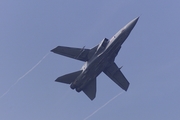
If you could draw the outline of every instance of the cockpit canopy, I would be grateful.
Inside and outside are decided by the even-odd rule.
[[[101,46],[105,48],[109,42],[110,41],[106,38],[104,38],[101,43],[102,43]]]
[[[99,45],[97,49],[97,54],[98,54],[105,50],[106,46],[108,45],[109,41],[107,38],[104,38]]]

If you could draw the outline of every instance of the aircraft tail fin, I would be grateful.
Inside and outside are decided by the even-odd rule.
[[[59,82],[60,82],[68,84],[72,84],[70,83],[74,82],[75,79],[81,74],[82,70],[80,70],[78,71],[64,75],[60,77],[59,77],[54,81]]]
[[[90,82],[89,85],[85,87],[82,91],[92,100],[95,98],[96,94],[96,78]]]

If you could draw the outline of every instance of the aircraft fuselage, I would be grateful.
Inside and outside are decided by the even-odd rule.
[[[108,40],[107,38],[104,39],[100,42],[101,43],[90,49],[84,48],[78,48],[62,46],[58,46],[50,51],[52,51],[52,52],[68,57],[85,62],[85,63],[82,67],[82,69],[71,73],[66,74],[57,78],[55,81],[67,84],[70,84],[70,87],[78,92],[83,91],[92,101],[96,96],[96,77],[102,72],[106,74],[109,78],[121,88],[126,91],[127,91],[130,84],[126,78],[123,74],[118,66],[115,62],[114,60],[118,53],[121,48],[121,46],[127,38],[139,19],[139,16],[131,21],[115,34],[112,38]]]
[[[115,58],[117,55],[121,47],[121,46],[126,39],[129,35],[131,31],[135,25],[137,21],[137,18],[129,23],[124,27],[120,30],[111,38],[106,46],[103,51],[98,54],[95,53],[93,57],[83,65],[82,70],[83,70],[82,72],[75,80],[71,85],[72,90],[73,89],[76,88],[76,91],[79,92],[87,85],[92,81],[97,79],[95,78],[108,66],[112,64],[110,63],[113,63]],[[97,51],[98,53],[98,50]]]

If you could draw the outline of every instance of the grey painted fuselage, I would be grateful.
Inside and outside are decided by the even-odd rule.
[[[100,54],[96,54],[96,52],[93,57],[83,65],[82,70],[83,70],[82,72],[75,80],[71,85],[71,88],[77,88],[75,89],[79,92],[87,85],[93,80],[96,80],[96,77],[105,69],[114,62],[114,60],[118,53],[121,47],[121,46],[126,39],[129,35],[132,29],[133,29],[139,18],[136,18],[130,22],[115,34],[108,42],[106,47],[103,50],[99,51],[101,52],[95,51]]]
[[[121,47],[121,46],[129,35],[132,30],[136,24],[139,18],[139,17],[131,21],[125,26],[120,30],[109,40],[106,38],[102,40],[100,44],[91,49],[79,48],[68,47],[62,46],[58,46],[50,51],[52,51],[52,52],[69,57],[75,59],[80,60],[85,62],[81,70],[71,73],[59,77],[54,81],[69,84],[72,89],[76,89],[77,92],[83,91],[92,101],[95,98],[96,94],[96,77],[102,72],[103,72],[114,82],[120,87],[124,90],[127,91],[129,84],[128,80],[125,77],[119,68],[114,61]]]

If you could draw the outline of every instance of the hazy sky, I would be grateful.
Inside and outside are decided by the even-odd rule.
[[[100,43],[103,38],[110,38],[127,23],[136,17],[140,16],[139,20],[132,32],[123,45],[115,61],[119,67],[123,66],[122,71],[130,83],[128,91],[123,93],[111,102],[94,114],[88,120],[166,120],[178,120],[180,117],[180,60],[180,2],[177,0],[162,0],[156,1],[134,0],[113,0],[109,1],[101,0],[98,1],[66,0],[1,0],[0,5],[0,99],[0,120],[83,120],[98,109],[115,96],[123,91],[104,74],[100,74],[97,79],[97,93],[96,98],[92,101],[83,93],[78,93],[70,89],[69,85],[53,82],[56,78],[62,75],[79,70],[84,63],[80,61],[75,60],[49,52],[52,49],[59,45],[69,46],[82,48],[84,46],[91,48]]]

